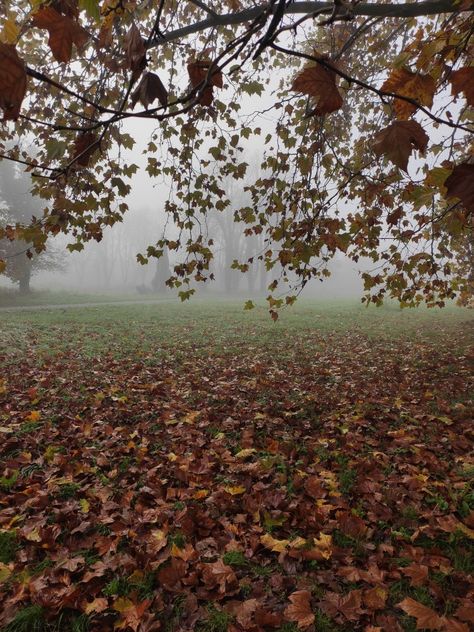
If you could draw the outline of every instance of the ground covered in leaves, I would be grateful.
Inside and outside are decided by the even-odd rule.
[[[273,324],[263,310],[242,314],[240,305],[195,305],[178,312],[174,306],[120,307],[2,314],[0,344],[0,628],[6,632],[37,630],[107,631],[112,630],[225,632],[278,630],[395,632],[421,629],[466,632],[473,626],[474,510],[472,439],[472,314],[466,311],[403,313],[394,308],[365,310],[348,306],[301,306]]]

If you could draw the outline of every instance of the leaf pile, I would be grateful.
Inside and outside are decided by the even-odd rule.
[[[394,631],[422,629],[467,632],[474,621],[472,590],[474,518],[472,442],[472,402],[468,398],[469,363],[466,328],[445,329],[439,339],[373,339],[355,329],[326,336],[314,330],[297,332],[277,350],[244,340],[239,355],[217,345],[201,355],[194,349],[160,359],[151,351],[127,360],[106,352],[92,359],[76,352],[44,356],[33,342],[22,357],[4,353],[0,360],[8,369],[0,382],[1,419],[0,538],[0,622],[8,631],[22,617],[35,615],[44,628],[73,629],[79,619],[91,630],[186,631],[340,630]]]

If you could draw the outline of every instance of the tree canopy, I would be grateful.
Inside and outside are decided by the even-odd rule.
[[[0,158],[22,164],[33,176],[35,193],[43,199],[44,210],[28,224],[19,223],[0,229],[0,238],[25,241],[40,253],[49,236],[64,232],[71,236],[70,250],[80,250],[88,239],[100,240],[104,230],[123,219],[131,178],[138,170],[130,149],[143,151],[149,176],[170,191],[164,209],[169,218],[168,232],[137,258],[143,263],[168,251],[176,258],[169,285],[178,288],[183,299],[194,293],[194,282],[212,279],[213,241],[207,230],[207,217],[213,213],[230,213],[249,239],[259,235],[258,248],[246,251],[230,265],[244,273],[259,260],[278,272],[268,289],[271,314],[285,302],[290,304],[308,280],[328,276],[327,262],[340,251],[356,262],[368,259],[372,266],[364,265],[365,300],[379,303],[388,295],[407,305],[443,305],[447,298],[468,302],[474,289],[474,165],[471,158],[474,69],[472,58],[473,4],[470,0],[432,0],[424,2],[344,2],[217,0],[50,0],[1,0],[0,105],[5,119],[0,129]],[[147,138],[134,137],[130,120],[149,121]],[[229,193],[234,179],[242,188],[237,207]],[[255,146],[262,148],[257,169],[251,159]],[[291,288],[283,299],[281,292],[286,283]]]

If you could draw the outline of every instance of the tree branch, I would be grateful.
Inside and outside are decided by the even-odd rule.
[[[457,13],[460,9],[457,0],[426,0],[428,1],[398,4],[364,3],[355,4],[351,10],[352,15],[357,16],[408,18],[427,15],[436,15],[444,13]],[[185,37],[191,34],[219,26],[236,25],[254,20],[266,13],[269,8],[267,2],[263,4],[234,13],[213,16],[201,21],[169,32],[150,42],[149,48]],[[288,3],[285,9],[285,15],[300,14],[324,13],[331,14],[334,6],[334,2],[306,1]],[[273,6],[273,12],[278,5]]]

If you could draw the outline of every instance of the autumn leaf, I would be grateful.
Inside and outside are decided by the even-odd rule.
[[[419,123],[411,120],[409,121],[397,121],[388,126],[377,133],[372,144],[375,152],[377,156],[385,155],[392,162],[402,170],[407,171],[408,160],[414,148],[423,153],[426,149],[429,138]]]
[[[209,60],[194,60],[188,63],[187,68],[192,87],[196,88],[206,81],[207,83],[202,90],[199,100],[200,105],[210,106],[213,100],[213,87],[223,88],[223,80],[222,73],[216,66],[209,75],[209,70],[213,63]]]
[[[125,47],[126,57],[130,70],[132,70],[132,82],[135,81],[145,68],[146,64],[146,54],[145,43],[135,23],[132,24],[125,38]]]
[[[459,93],[463,92],[469,106],[474,106],[474,66],[467,66],[451,72],[449,79],[452,89],[452,95],[456,97]]]
[[[446,198],[459,198],[465,208],[469,211],[474,212],[474,164],[462,163],[455,167],[444,183],[447,190]]]
[[[62,15],[51,6],[41,6],[37,12],[33,14],[32,25],[42,29],[48,30],[49,36],[48,43],[55,59],[60,62],[66,63],[70,61],[72,54],[72,47],[73,43],[79,50],[83,47],[89,38],[87,31],[76,21],[70,17]]]
[[[421,105],[430,108],[433,103],[433,99],[436,88],[436,81],[428,74],[424,74],[411,72],[407,67],[393,69],[390,73],[388,78],[383,84],[381,89],[387,92],[395,93],[415,100]],[[397,119],[407,119],[416,111],[417,106],[404,100],[395,98],[393,106]]]
[[[3,120],[16,120],[19,115],[22,102],[26,93],[27,79],[25,66],[23,61],[18,55],[14,46],[0,42],[0,107],[4,112]]]
[[[387,600],[388,594],[387,590],[379,586],[366,590],[363,591],[362,598],[365,606],[371,611],[379,610],[384,608]]]
[[[130,627],[135,632],[137,631],[146,610],[150,603],[150,600],[145,600],[137,604],[136,604],[129,599],[124,597],[120,597],[113,603],[113,608],[122,615],[122,619],[118,624],[116,623],[114,627],[118,629],[123,629]]]
[[[435,611],[411,598],[407,597],[399,603],[398,602],[397,607],[403,610],[407,614],[415,618],[417,625],[417,629],[438,630],[442,629],[443,625],[443,618],[438,615]]]
[[[286,539],[282,540],[275,539],[268,533],[260,537],[260,542],[267,548],[274,552],[282,553],[289,545],[290,541]]]
[[[311,596],[310,592],[306,590],[301,590],[292,593],[289,597],[291,603],[284,611],[285,618],[289,621],[296,622],[299,628],[303,629],[310,626],[315,621],[315,614],[312,612],[310,600]]]
[[[73,158],[77,166],[87,167],[92,156],[98,148],[97,139],[96,135],[92,132],[86,132],[84,133],[80,133],[76,138],[74,145],[74,151]]]
[[[155,73],[147,72],[142,77],[139,84],[131,97],[132,108],[139,100],[145,108],[146,108],[157,99],[163,107],[167,106],[168,93],[160,79]]]
[[[318,116],[330,113],[341,108],[343,104],[343,100],[336,83],[337,74],[332,69],[317,63],[306,65],[297,75],[293,81],[291,89],[313,97],[315,101],[315,107],[311,113]],[[320,59],[329,63],[325,57]]]

